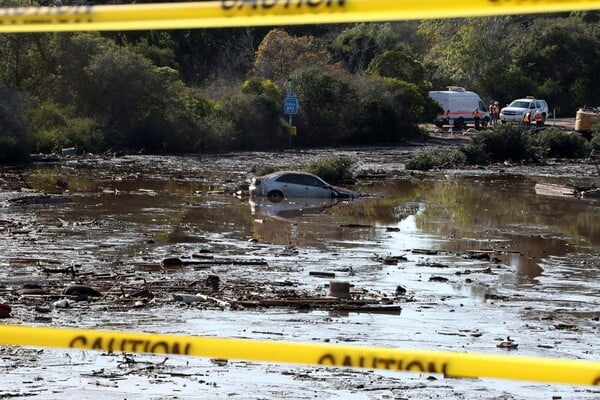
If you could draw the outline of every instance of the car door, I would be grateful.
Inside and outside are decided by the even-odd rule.
[[[304,185],[304,197],[309,198],[332,198],[332,192],[329,186],[324,182],[317,178],[313,176],[307,175],[302,175],[302,181]]]
[[[277,185],[273,187],[273,189],[280,190],[286,198],[302,197],[303,193],[303,186],[301,180],[301,175],[294,173],[286,173],[277,178]]]

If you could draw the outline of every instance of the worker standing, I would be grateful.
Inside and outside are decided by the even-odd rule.
[[[543,116],[541,112],[539,111],[538,110],[535,114],[535,117],[534,117],[536,125],[537,128],[541,128],[543,125]]]
[[[493,101],[491,99],[489,107],[490,120],[490,124],[494,124],[495,122],[495,105]]]
[[[530,112],[526,112],[528,113],[524,114],[523,120],[523,124],[527,127],[531,124],[531,114]]]
[[[480,130],[481,122],[481,113],[478,108],[474,111],[473,115],[474,117],[474,122],[475,128],[476,130]]]
[[[500,108],[499,103],[500,102],[496,101],[494,103],[495,110],[493,118],[497,123],[500,119]]]

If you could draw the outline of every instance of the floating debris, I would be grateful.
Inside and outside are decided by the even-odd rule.
[[[518,344],[514,342],[515,341],[508,336],[507,335],[506,339],[501,341],[496,344],[496,347],[501,348],[503,348],[509,350],[516,349],[518,346]]]

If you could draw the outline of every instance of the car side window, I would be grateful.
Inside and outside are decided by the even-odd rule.
[[[299,178],[297,174],[285,174],[276,179],[277,182],[290,183],[300,183]]]
[[[304,184],[317,187],[324,187],[325,185],[318,179],[314,177],[306,175],[306,176],[302,177],[304,178]]]

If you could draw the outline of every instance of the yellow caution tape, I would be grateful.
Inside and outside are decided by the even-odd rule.
[[[483,16],[592,10],[600,9],[600,0],[430,0],[425,2],[417,0],[223,0],[183,3],[112,5],[93,5],[46,7],[0,8],[0,32],[30,32],[108,30],[133,30],[268,26],[298,24],[319,24],[359,22],[378,22],[400,20]]]
[[[600,385],[600,362],[588,361],[478,354],[337,345],[299,343],[169,335],[144,333],[17,326],[2,325],[0,329],[0,344],[99,350],[110,352],[164,353],[225,359],[233,359],[326,366],[349,367],[442,374],[448,377],[482,377],[521,380],[579,385]]]

